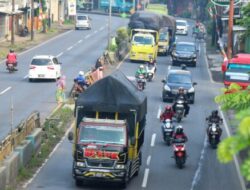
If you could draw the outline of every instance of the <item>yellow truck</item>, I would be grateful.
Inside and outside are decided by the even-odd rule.
[[[169,50],[169,44],[170,46],[169,41],[170,40],[169,37],[170,37],[169,34],[169,30],[167,28],[166,26],[166,28],[162,28],[159,33],[159,37],[158,52],[160,54],[167,55]]]
[[[130,59],[132,62],[135,61],[149,61],[151,57],[152,58],[156,61],[158,49],[159,34],[158,31],[154,30],[146,29],[132,29],[131,32],[131,42],[130,55]]]

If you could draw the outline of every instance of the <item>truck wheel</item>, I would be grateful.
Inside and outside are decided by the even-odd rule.
[[[139,156],[139,166],[137,170],[134,174],[134,176],[138,176],[140,171],[140,167],[142,163],[142,153],[140,151]]]

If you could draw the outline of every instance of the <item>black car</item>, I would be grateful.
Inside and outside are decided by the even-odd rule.
[[[195,92],[194,85],[198,84],[196,82],[192,82],[192,77],[190,71],[186,70],[169,70],[166,79],[162,80],[163,84],[164,82],[162,93],[162,97],[163,101],[170,101],[174,100],[177,94],[180,87],[183,87],[187,96],[188,100],[188,102],[193,104],[195,100]]]
[[[179,63],[180,64],[184,63],[186,64],[190,64],[194,67],[196,67],[197,59],[197,55],[198,49],[196,48],[196,44],[191,42],[177,42],[174,46],[171,54],[172,58],[172,64],[173,66]]]

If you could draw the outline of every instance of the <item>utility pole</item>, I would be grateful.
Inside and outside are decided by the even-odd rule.
[[[228,59],[231,59],[232,57],[232,44],[233,44],[232,40],[233,34],[232,35],[233,31],[233,23],[234,17],[233,19],[234,15],[234,0],[230,0],[229,14],[228,29],[228,37],[227,52]]]
[[[15,41],[14,32],[14,27],[15,29],[14,25],[14,21],[15,17],[14,18],[15,6],[15,0],[12,0],[12,9],[11,24],[11,43],[13,46]]]
[[[34,39],[34,0],[31,0],[31,41],[35,40]]]
[[[109,0],[109,16],[108,31],[108,51],[110,51],[111,39],[111,19],[112,5],[111,7],[112,0]]]

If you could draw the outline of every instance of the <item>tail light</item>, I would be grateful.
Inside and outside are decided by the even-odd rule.
[[[34,66],[30,66],[30,69],[35,69],[37,67]]]
[[[52,66],[48,66],[47,69],[52,70],[56,69]]]
[[[180,157],[184,156],[183,155],[183,152],[179,151],[178,153],[177,151],[177,156]]]

